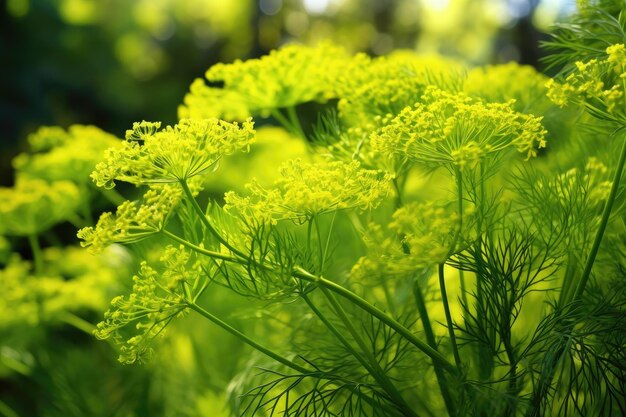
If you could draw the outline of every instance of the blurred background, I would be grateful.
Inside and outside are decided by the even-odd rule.
[[[364,51],[374,55],[385,54],[393,49],[404,48],[459,57],[476,64],[500,63],[512,60],[537,66],[541,55],[538,44],[550,24],[574,11],[576,0],[110,0],[1,0],[0,13],[0,185],[11,185],[10,161],[19,151],[26,136],[42,125],[92,124],[119,136],[135,121],[146,119],[175,123],[177,108],[192,81],[203,74],[214,63],[259,56],[287,42],[314,43],[322,39],[331,39],[352,51]]]

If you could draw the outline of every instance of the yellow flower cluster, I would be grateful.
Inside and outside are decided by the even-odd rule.
[[[587,62],[577,62],[574,70],[561,82],[552,79],[547,82],[548,96],[554,103],[562,107],[572,103],[584,105],[591,115],[600,119],[626,124],[625,94],[626,76],[626,50],[623,44],[610,45],[606,50],[606,59],[593,59]]]
[[[0,188],[0,234],[25,236],[39,233],[48,229],[56,224],[73,218],[82,200],[78,187],[74,183],[67,181],[48,182],[43,180],[19,176],[14,187],[10,188]]]
[[[453,248],[458,238],[458,215],[444,207],[438,206],[434,202],[424,203],[418,203],[412,202],[398,209],[393,215],[393,219],[388,226],[388,231],[393,232],[391,236],[378,225],[370,225],[364,240],[368,249],[368,255],[359,259],[352,269],[351,275],[360,281],[366,280],[371,277],[397,276],[417,271],[422,269],[445,261],[447,256]],[[397,236],[402,236],[400,241]]]
[[[432,201],[428,203],[410,203],[398,209],[393,215],[393,221],[388,225],[390,229],[403,237],[402,242],[408,247],[412,261],[418,265],[430,265],[443,262],[447,254],[454,249],[455,241],[458,237],[458,214],[443,207],[435,205]]]
[[[70,246],[62,249],[53,247],[43,250],[44,266],[44,274],[35,276],[31,274],[31,264],[16,257],[12,258],[4,269],[0,270],[0,329],[26,325],[32,326],[61,320],[64,312],[75,312],[87,310],[103,311],[108,303],[110,294],[126,271],[123,255],[110,251],[100,256],[94,256],[77,247]]]
[[[28,137],[31,153],[22,153],[13,160],[13,167],[22,175],[43,179],[50,181],[67,180],[79,183],[87,182],[90,174],[101,159],[106,149],[121,146],[121,140],[93,126],[73,125],[66,131],[57,127],[43,127]]]
[[[427,86],[432,85],[442,88],[453,88],[455,79],[464,69],[458,62],[440,57],[422,56],[407,52],[397,52],[388,56],[373,59],[361,54],[354,57],[350,64],[350,68],[338,75],[335,81],[338,94],[341,98],[338,107],[341,117],[352,126],[359,126],[363,129],[371,129],[372,120],[377,117],[393,117],[406,107],[411,106],[419,101]]]
[[[389,157],[438,166],[446,166],[460,169],[473,167],[488,155],[493,155],[509,148],[515,148],[529,158],[535,156],[538,148],[546,147],[545,136],[546,132],[541,123],[542,118],[522,114],[513,110],[511,102],[503,103],[485,103],[461,93],[452,94],[433,88],[428,88],[422,99],[423,103],[406,108],[387,125],[372,135],[372,147],[378,152]]]
[[[513,108],[521,113],[543,114],[550,103],[546,96],[547,89],[545,85],[549,78],[530,66],[510,62],[506,64],[478,67],[469,72],[464,84],[463,91],[470,96],[480,98],[487,102],[497,102],[504,103],[514,99]]]
[[[602,205],[606,200],[609,194],[612,182],[608,180],[608,168],[595,157],[591,157],[583,169],[573,168],[559,175],[553,180],[547,181],[547,187],[553,191],[556,200],[561,205],[571,204],[572,201],[576,201],[584,199],[584,204],[589,208],[596,208]],[[544,187],[546,186],[539,182],[538,187]],[[563,206],[562,211],[567,210]]]
[[[216,64],[207,71],[206,78],[212,82],[223,82],[223,89],[228,98],[234,99],[237,104],[231,106],[237,110],[234,114],[245,108],[253,115],[268,115],[273,109],[289,107],[309,101],[324,101],[335,96],[332,80],[335,75],[349,58],[343,49],[329,43],[322,43],[314,47],[294,44],[285,46],[258,59],[252,59],[244,61],[238,60],[230,64]],[[214,91],[196,87],[196,92],[192,91],[185,100],[186,106],[182,113],[201,114],[218,93]],[[208,103],[203,101],[202,96],[210,98]]]
[[[186,118],[193,119],[220,118],[218,119],[243,121],[250,117],[251,113],[246,103],[245,98],[235,91],[219,88],[207,86],[203,79],[198,78],[190,85],[190,91],[184,98],[184,104],[179,106],[178,111],[178,115],[181,120]]]
[[[123,363],[143,362],[151,357],[153,340],[163,332],[171,320],[186,313],[187,304],[185,299],[183,286],[191,285],[201,271],[198,265],[194,261],[190,253],[181,247],[177,248],[168,246],[160,260],[162,268],[155,269],[142,261],[138,274],[133,277],[133,286],[131,294],[127,297],[123,296],[116,296],[111,302],[111,308],[105,313],[103,321],[98,324],[94,333],[98,339],[111,339],[121,345],[119,361]],[[130,337],[124,334],[125,329],[130,333]]]
[[[82,241],[81,246],[90,248],[94,252],[98,252],[113,243],[128,243],[138,241],[161,231],[168,221],[170,216],[182,197],[182,189],[177,185],[173,184],[155,185],[143,195],[142,201],[125,201],[118,207],[115,215],[110,212],[102,213],[95,227],[87,227],[80,230],[77,235]]]
[[[374,208],[391,192],[389,175],[376,171],[360,169],[360,163],[353,161],[348,163],[336,161],[316,164],[305,163],[298,159],[287,162],[280,168],[281,179],[276,180],[274,188],[266,189],[255,183],[248,184],[249,196],[243,197],[233,192],[229,192],[225,196],[227,210],[240,214],[246,219],[264,222],[286,219],[303,222],[315,215],[337,210],[352,208],[364,210]]]
[[[92,176],[97,185],[110,188],[114,186],[114,181],[123,181],[138,185],[179,182],[208,172],[214,168],[216,163],[222,156],[231,154],[240,149],[247,150],[255,135],[251,119],[242,124],[225,122],[217,119],[183,119],[177,125],[160,130],[160,123],[145,122],[135,123],[132,130],[126,131],[126,140],[121,147],[108,149],[105,153],[104,161],[98,164]]]

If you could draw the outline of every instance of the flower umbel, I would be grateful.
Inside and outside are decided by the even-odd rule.
[[[18,177],[15,186],[11,188],[0,188],[0,233],[4,234],[25,236],[42,232],[56,224],[73,218],[81,202],[81,196],[78,188],[74,183],[67,181],[48,182],[43,180],[24,177]]]
[[[275,188],[265,189],[254,183],[247,185],[250,196],[242,197],[232,192],[226,194],[226,208],[237,213],[243,213],[245,217],[252,217],[258,220],[272,220],[289,219],[301,222],[317,214],[349,208],[357,208],[363,210],[374,208],[391,192],[389,175],[381,172],[361,169],[359,163],[355,161],[348,163],[334,162],[315,164],[305,163],[298,159],[285,163],[280,170],[281,178],[275,182]]]
[[[114,181],[123,181],[138,185],[147,184],[180,182],[209,172],[222,156],[231,154],[239,150],[246,150],[254,140],[253,122],[249,119],[242,124],[225,122],[217,119],[203,119],[199,120],[183,119],[177,125],[160,130],[160,123],[145,122],[135,123],[132,130],[126,131],[126,140],[121,148],[111,148],[106,151],[104,161],[98,164],[92,176],[97,185],[110,188],[114,186]]]
[[[267,115],[273,109],[288,107],[311,101],[324,101],[335,96],[331,81],[334,74],[341,72],[341,64],[347,64],[349,58],[343,49],[328,43],[322,43],[315,47],[293,44],[284,47],[258,59],[243,61],[238,60],[230,64],[216,64],[205,73],[208,80],[214,82],[220,81],[224,83],[224,89],[243,98],[243,103],[252,113]]]
[[[597,118],[626,125],[626,112],[624,108],[624,101],[626,73],[626,49],[623,44],[613,44],[606,49],[606,59],[593,59],[586,62],[576,62],[574,70],[561,81],[552,79],[547,82],[548,96],[554,103],[562,107],[572,103],[584,105],[591,115]]]
[[[186,313],[187,304],[185,299],[183,286],[190,284],[197,276],[199,272],[197,265],[190,265],[193,261],[191,254],[182,248],[168,246],[160,260],[163,266],[161,271],[150,266],[144,261],[141,265],[139,272],[133,278],[134,283],[132,291],[128,297],[122,296],[115,297],[111,302],[111,308],[105,313],[104,320],[98,324],[94,333],[98,339],[112,338],[115,342],[121,345],[119,361],[125,363],[143,362],[151,357],[153,340],[162,333],[173,319]],[[137,333],[127,338],[123,332],[125,328],[129,330],[132,324]]]
[[[141,201],[126,201],[119,206],[115,215],[109,212],[103,213],[100,217],[96,226],[83,228],[78,233],[78,237],[84,241],[80,244],[85,247],[90,247],[92,251],[98,252],[113,243],[128,243],[138,241],[161,231],[167,222],[170,215],[180,200],[183,192],[178,185],[169,184],[155,186],[146,192]]]
[[[43,127],[28,137],[31,152],[18,155],[13,161],[13,165],[20,174],[31,177],[45,179],[49,181],[69,180],[79,183],[85,183],[89,181],[89,175],[101,159],[103,154],[106,149],[119,146],[121,143],[119,139],[93,126],[72,125],[67,131],[54,127]]]
[[[545,139],[546,131],[541,124],[542,118],[519,113],[513,110],[512,103],[486,103],[460,93],[452,94],[430,87],[422,98],[424,104],[419,103],[412,107],[407,107],[387,125],[372,135],[372,144],[375,150],[384,155],[436,166],[445,166],[462,169],[466,167],[472,168],[487,156],[512,148],[516,149],[530,158],[536,156],[538,148],[546,147]]]

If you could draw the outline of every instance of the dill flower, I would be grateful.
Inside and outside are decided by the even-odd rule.
[[[21,175],[53,181],[66,180],[81,183],[88,181],[89,175],[101,159],[106,149],[120,146],[121,140],[93,126],[73,125],[66,131],[57,127],[43,127],[28,137],[30,152],[18,155],[13,161],[13,166]]]
[[[81,245],[89,248],[94,252],[98,252],[113,243],[129,243],[141,240],[161,231],[169,219],[171,214],[182,197],[182,191],[178,185],[165,184],[154,186],[144,194],[141,201],[124,201],[117,209],[116,213],[106,212],[101,215],[95,227],[86,227],[78,231],[77,237],[82,240]]]
[[[393,117],[406,107],[411,106],[418,102],[428,86],[432,85],[445,89],[455,89],[455,77],[463,71],[463,67],[456,61],[433,56],[423,56],[407,52],[397,52],[388,56],[375,58],[370,58],[362,54],[355,56],[349,69],[338,75],[335,81],[339,97],[338,108],[343,120],[348,121],[350,125],[372,130],[372,119],[379,117]]]
[[[41,323],[53,323],[58,321],[64,312],[103,311],[106,307],[110,298],[109,290],[114,289],[125,271],[124,263],[119,261],[119,256],[110,251],[100,256],[94,256],[77,247],[70,246],[65,248],[50,247],[43,250],[44,266],[44,273],[40,275],[32,275],[32,262],[23,260],[18,256],[13,256],[0,272],[0,331],[5,328],[14,328],[18,326],[35,326]],[[110,261],[118,259],[114,268]]]
[[[74,183],[67,181],[59,181],[51,182],[22,176],[18,176],[14,188],[0,188],[0,233],[10,235],[18,235],[23,236],[37,234],[48,229],[54,225],[74,218],[76,211],[82,200],[78,187]]]
[[[52,297],[41,298],[46,312],[50,319],[54,319],[58,312],[88,310],[101,312],[105,310],[110,300],[111,291],[115,291],[121,286],[122,278],[126,279],[129,274],[130,255],[123,247],[116,245],[108,248],[100,254],[92,254],[78,246],[68,246],[63,248],[51,247],[45,249],[43,253],[45,274],[54,277],[58,277],[60,284]],[[36,278],[33,283],[37,283]]]
[[[223,82],[225,90],[244,99],[244,104],[252,114],[268,115],[273,109],[289,107],[309,101],[325,101],[336,96],[332,86],[332,77],[340,71],[343,64],[349,59],[343,49],[328,43],[321,43],[314,47],[295,44],[287,45],[260,58],[243,61],[238,60],[230,64],[216,64],[207,71],[206,78],[212,82]]]
[[[438,166],[447,166],[457,169],[472,168],[488,156],[513,148],[522,153],[528,158],[535,156],[538,148],[546,147],[545,139],[546,131],[541,124],[542,118],[515,112],[512,107],[512,102],[502,103],[485,103],[461,93],[453,94],[434,88],[429,88],[422,98],[423,102],[406,108],[387,125],[380,129],[372,135],[372,147],[381,154],[394,158]]]
[[[358,260],[352,269],[351,276],[360,281],[366,281],[371,276],[377,277],[405,275],[444,262],[460,238],[458,214],[433,202],[423,203],[412,202],[396,210],[386,230],[376,224],[369,224],[364,240],[368,254]]]
[[[606,48],[606,56],[598,59],[592,59],[586,62],[576,61],[574,70],[561,81],[550,79],[546,84],[548,91],[548,97],[557,105],[564,107],[571,103],[583,105],[592,116],[604,120],[621,124],[626,124],[626,112],[624,108],[624,80],[626,76],[626,50],[623,44],[615,44]]]
[[[184,104],[180,105],[178,109],[178,115],[180,119],[196,119],[217,118],[227,120],[234,120],[243,121],[250,117],[251,113],[246,104],[246,98],[240,95],[237,91],[207,86],[204,80],[198,78],[194,80],[190,87],[190,91],[184,96]]]
[[[169,245],[165,250],[160,260],[162,267],[156,269],[148,265],[145,261],[141,263],[139,271],[133,278],[133,287],[129,296],[117,296],[111,302],[111,307],[104,315],[104,320],[98,324],[94,333],[98,339],[111,339],[121,346],[120,351],[119,361],[123,363],[143,362],[151,357],[154,338],[161,335],[172,319],[186,314],[187,306],[184,294],[183,286],[190,284],[195,280],[200,272],[199,266],[195,264],[191,254],[182,247],[176,248]]]
[[[465,80],[463,90],[467,95],[479,98],[487,102],[507,102],[514,98],[513,109],[522,113],[543,114],[551,103],[546,96],[547,89],[545,85],[549,78],[539,72],[531,66],[511,62],[503,65],[493,65],[472,69]]]
[[[177,125],[160,130],[160,123],[144,122],[134,123],[133,129],[126,132],[126,141],[118,148],[110,148],[105,152],[104,161],[98,164],[92,176],[97,185],[109,188],[114,187],[114,181],[123,181],[138,185],[147,184],[179,182],[208,172],[214,168],[216,163],[222,156],[231,154],[240,149],[246,150],[254,138],[253,122],[249,119],[242,124],[225,122],[217,119],[183,119]]]
[[[30,264],[20,259],[19,256],[13,256],[5,267],[0,270],[0,287],[2,290],[0,293],[0,331],[15,326],[24,325],[36,325],[39,320],[39,307],[35,296],[30,285],[26,285],[30,280]]]
[[[458,213],[449,210],[432,202],[427,203],[409,203],[394,212],[392,222],[389,223],[389,228],[403,237],[402,242],[409,248],[411,260],[417,265],[430,265],[443,262],[448,253],[453,250],[460,233]],[[470,210],[465,210],[467,215]]]
[[[280,169],[281,178],[277,179],[273,188],[266,189],[254,182],[246,186],[250,195],[243,197],[233,192],[226,193],[225,197],[227,210],[257,220],[274,222],[281,219],[290,219],[301,223],[313,216],[331,211],[352,208],[364,210],[375,208],[385,196],[390,195],[390,176],[379,171],[365,170],[360,168],[360,164],[356,161],[348,163],[338,161],[318,164],[304,163],[299,159],[286,162]]]

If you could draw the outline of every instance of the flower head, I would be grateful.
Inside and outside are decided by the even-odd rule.
[[[546,84],[548,91],[548,97],[557,105],[564,107],[571,103],[583,105],[593,117],[621,124],[626,124],[626,111],[624,107],[625,99],[624,80],[626,76],[626,50],[623,44],[613,44],[606,49],[606,57],[602,59],[592,59],[586,62],[576,62],[574,70],[562,80],[549,80]]]
[[[67,131],[57,127],[43,127],[28,137],[31,152],[18,155],[13,161],[14,168],[22,175],[52,181],[67,180],[79,183],[87,182],[90,174],[101,159],[106,149],[118,147],[122,144],[119,139],[93,126],[72,125]]]
[[[139,272],[133,278],[134,283],[131,294],[127,296],[117,296],[112,300],[110,309],[105,313],[103,321],[98,324],[94,333],[98,339],[106,339],[111,338],[117,343],[121,345],[119,361],[125,363],[143,362],[151,357],[153,340],[161,335],[173,318],[186,314],[187,302],[184,295],[183,285],[191,285],[201,271],[191,254],[181,247],[177,248],[168,245],[160,259],[161,267],[155,268],[148,265],[145,261],[141,264]]]
[[[390,193],[390,177],[382,172],[361,169],[359,163],[355,161],[349,163],[335,162],[316,164],[305,163],[297,159],[285,163],[280,170],[281,177],[275,183],[273,188],[265,189],[255,183],[248,184],[249,196],[243,197],[231,192],[226,194],[227,209],[247,217],[275,221],[281,219],[288,219],[303,221],[309,217],[331,211],[349,208],[368,209],[376,207],[384,197]]]
[[[341,71],[342,64],[347,62],[348,57],[343,49],[328,43],[322,43],[314,47],[294,44],[285,46],[260,58],[243,61],[238,60],[230,64],[216,64],[207,71],[206,78],[212,82],[224,82],[223,89],[243,99],[243,105],[253,114],[268,114],[272,109],[294,106],[301,103],[312,101],[324,101],[335,96],[331,82],[333,75]]]
[[[190,91],[184,98],[184,104],[179,106],[178,113],[180,119],[196,119],[217,118],[227,120],[245,121],[251,114],[246,103],[246,98],[236,91],[226,89],[207,86],[204,80],[200,79],[196,79],[190,86]]]
[[[88,247],[94,252],[98,252],[113,243],[128,243],[138,241],[161,231],[169,219],[171,214],[179,202],[182,196],[182,191],[177,184],[165,184],[164,185],[154,186],[145,193],[141,201],[125,201],[117,209],[115,214],[108,212],[102,214],[95,227],[87,227],[79,230],[78,237],[83,240],[81,246]]]
[[[145,122],[135,123],[132,130],[126,131],[126,140],[121,148],[111,148],[106,151],[103,162],[98,164],[91,176],[98,186],[113,187],[115,181],[123,181],[138,185],[179,182],[209,172],[222,156],[231,154],[240,149],[246,150],[254,138],[253,122],[249,119],[242,124],[225,122],[217,119],[183,119],[177,125],[160,130],[160,123]]]
[[[425,56],[404,52],[397,52],[391,55],[372,59],[362,54],[354,57],[349,69],[338,75],[336,82],[339,99],[338,108],[343,119],[351,125],[373,130],[372,120],[377,117],[394,116],[407,106],[411,106],[418,102],[428,86],[433,85],[442,88],[454,88],[453,78],[462,72],[463,67],[456,61],[439,57]]]
[[[48,182],[43,180],[18,176],[15,186],[11,188],[0,188],[0,233],[4,234],[25,236],[42,232],[56,224],[70,219],[75,216],[76,211],[82,200],[78,187],[74,183],[67,181]]]
[[[497,102],[504,103],[514,99],[515,101],[512,105],[513,109],[522,113],[543,114],[550,103],[546,96],[547,89],[545,85],[549,79],[532,67],[511,62],[503,65],[494,65],[476,68],[470,71],[465,81],[463,90],[467,95],[479,98],[487,102]]]
[[[394,212],[392,220],[387,229],[375,224],[369,225],[368,230],[364,238],[368,254],[360,259],[352,269],[351,275],[360,281],[368,280],[372,277],[399,276],[421,270],[445,261],[460,238],[458,216],[455,212],[432,202],[426,203],[420,203],[413,202],[405,205]]]
[[[545,146],[546,131],[541,124],[541,118],[516,112],[512,109],[512,103],[486,103],[460,93],[452,94],[430,87],[422,98],[423,102],[406,108],[388,124],[380,129],[372,135],[372,147],[380,153],[390,157],[437,166],[444,166],[460,168],[473,167],[487,156],[512,148],[516,149],[529,158],[536,155],[537,149]]]

